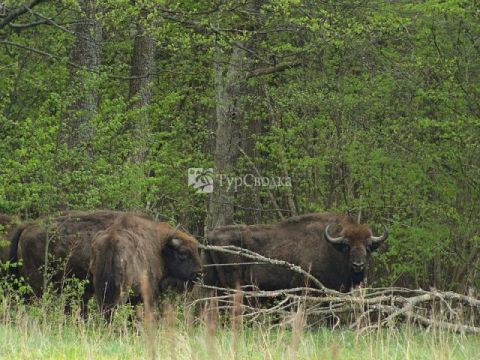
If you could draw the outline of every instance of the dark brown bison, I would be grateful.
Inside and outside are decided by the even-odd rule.
[[[87,279],[91,250],[91,242],[95,234],[113,224],[114,220],[123,213],[111,211],[99,211],[93,212],[71,211],[52,219],[45,218],[32,223],[22,225],[18,227],[12,237],[10,247],[10,258],[13,262],[21,258],[23,263],[19,272],[30,285],[37,296],[41,296],[48,280],[58,281],[64,277],[76,277],[80,279]],[[54,272],[48,276],[44,269],[55,268]],[[87,294],[93,294],[93,286],[87,289]]]
[[[162,280],[167,277],[185,281],[195,280],[201,274],[201,264],[198,249],[198,242],[191,236],[181,231],[175,229],[167,223],[160,223],[136,216],[128,214],[119,218],[114,224],[104,231],[99,232],[94,238],[92,246],[92,255],[90,267],[97,300],[103,310],[108,310],[116,305],[124,303],[128,300],[135,302],[141,299],[151,307],[158,294]]]
[[[349,291],[351,286],[359,284],[364,278],[368,254],[375,250],[389,236],[386,227],[383,235],[375,237],[368,226],[356,223],[346,215],[325,213],[327,214],[310,214],[293,217],[272,225],[234,225],[217,228],[208,235],[208,244],[221,246],[232,245],[250,250],[271,258],[283,260],[300,266],[314,276],[326,287],[341,291]],[[232,264],[252,262],[253,260],[214,251],[206,251],[203,256],[206,274],[204,279],[206,284],[216,285],[233,288],[238,284],[242,285],[253,284],[264,290],[273,290],[303,286],[308,282],[302,275],[278,266],[261,264],[224,266],[222,264]]]
[[[16,227],[19,223],[19,220],[15,217],[0,213],[0,263],[6,263],[9,259],[9,241]]]

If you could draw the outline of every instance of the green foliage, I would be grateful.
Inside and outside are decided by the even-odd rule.
[[[23,279],[16,276],[11,271],[21,266],[21,262],[14,264],[7,262],[0,262],[0,301],[5,303],[5,302],[14,300],[18,304],[23,304],[24,299],[32,294],[32,289]]]
[[[298,214],[310,211],[341,211],[356,214],[361,210],[363,219],[377,229],[379,222],[389,225],[391,236],[386,247],[376,257],[375,281],[387,284],[467,288],[478,283],[480,173],[478,164],[480,128],[478,43],[479,23],[474,1],[383,2],[344,2],[267,1],[256,14],[237,2],[221,2],[216,9],[209,1],[142,2],[98,0],[99,18],[103,25],[99,73],[84,72],[82,87],[72,85],[69,52],[76,35],[52,25],[0,30],[0,38],[24,46],[0,45],[0,210],[30,218],[64,209],[139,209],[169,220],[177,220],[201,236],[209,198],[186,187],[188,167],[212,167],[215,129],[214,46],[219,46],[226,57],[239,40],[254,48],[252,65],[254,70],[299,59],[302,65],[248,80],[243,101],[241,145],[250,157],[238,159],[237,174],[255,173],[252,161],[262,176],[290,176],[293,188],[241,188],[235,196],[237,222],[254,223],[279,220],[270,196],[288,216],[294,203]],[[142,8],[149,11],[142,23],[156,42],[155,73],[152,79],[150,105],[133,109],[128,98],[133,32]],[[88,142],[69,149],[59,137],[70,107],[86,91],[96,90],[99,99],[96,112],[87,124],[92,133]],[[67,29],[79,15],[76,1],[46,2],[35,8]],[[139,138],[135,137],[131,125],[148,117],[147,131]],[[148,151],[143,161],[133,161],[135,153],[146,144]],[[253,29],[240,27],[247,19],[255,19]],[[33,14],[25,14],[17,22],[36,20]]]

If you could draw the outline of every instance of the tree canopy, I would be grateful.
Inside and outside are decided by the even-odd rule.
[[[223,222],[266,223],[300,213],[330,211],[351,213],[381,231],[384,222],[392,233],[387,245],[377,257],[373,279],[382,284],[465,288],[478,285],[480,262],[480,80],[480,15],[477,1],[345,1],[273,0],[218,1],[6,0],[0,6],[0,210],[31,218],[65,209],[138,209],[185,225],[192,233],[202,236],[212,216],[228,215]],[[289,177],[292,186],[241,186],[235,192],[217,187],[213,195],[197,193],[187,185],[188,168],[213,168],[234,176]]]

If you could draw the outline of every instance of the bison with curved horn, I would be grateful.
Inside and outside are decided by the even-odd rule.
[[[225,246],[232,245],[250,250],[270,258],[281,260],[300,266],[316,278],[325,286],[332,289],[346,292],[364,280],[369,254],[380,246],[388,237],[388,231],[385,226],[382,236],[375,236],[367,225],[356,223],[351,217],[341,214],[315,213],[290,218],[276,224],[268,225],[236,225],[220,227],[209,233],[207,239],[209,245]],[[251,259],[243,258],[239,255],[232,255],[210,250],[203,253],[206,274],[204,280],[206,284],[234,288],[238,285],[255,285],[264,290],[275,290],[303,286],[309,281],[305,277],[286,268],[269,264],[260,264]]]
[[[193,281],[201,275],[201,265],[197,240],[191,236],[166,223],[159,223],[130,214],[126,214],[118,219],[114,224],[104,231],[97,233],[92,244],[92,255],[90,267],[97,300],[103,310],[108,312],[116,305],[123,304],[128,300],[134,303],[142,299],[151,309],[155,299],[158,295],[161,283],[167,277],[177,279],[181,281]]]

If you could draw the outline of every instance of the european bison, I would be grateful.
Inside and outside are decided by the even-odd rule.
[[[389,236],[386,227],[383,235],[375,237],[368,226],[356,223],[347,215],[325,213],[321,214],[316,213],[293,217],[272,225],[234,225],[217,228],[208,235],[208,244],[221,246],[232,245],[250,250],[271,258],[282,260],[298,265],[318,279],[326,287],[340,291],[349,291],[352,285],[358,285],[364,278],[368,254],[377,248]],[[253,284],[264,290],[275,290],[300,286],[304,286],[307,280],[299,274],[279,266],[262,264],[221,266],[224,264],[245,263],[255,261],[239,256],[212,251],[208,251],[203,254],[204,265],[211,264],[216,266],[205,267],[206,272],[204,280],[206,284],[234,288],[238,284],[242,285]]]
[[[30,285],[37,296],[41,296],[44,290],[45,282],[49,278],[45,276],[45,266],[56,268],[53,277],[54,282],[65,276],[87,279],[91,250],[91,241],[97,232],[105,229],[113,223],[115,219],[123,213],[111,211],[101,211],[91,212],[73,211],[64,213],[53,219],[42,219],[32,223],[19,226],[12,237],[10,247],[10,258],[13,262],[21,258],[23,263],[19,272]],[[93,294],[93,288],[87,288],[87,294]]]
[[[0,263],[6,263],[9,259],[9,241],[15,229],[19,222],[17,218],[4,214],[0,213]]]
[[[140,298],[151,307],[158,294],[161,282],[167,277],[185,281],[195,280],[201,274],[201,265],[198,250],[198,242],[191,236],[175,229],[167,223],[160,223],[136,216],[128,214],[118,219],[114,224],[104,231],[99,232],[93,240],[90,270],[92,274],[96,297],[102,309],[107,311],[118,304],[122,304],[129,300],[136,303]]]

